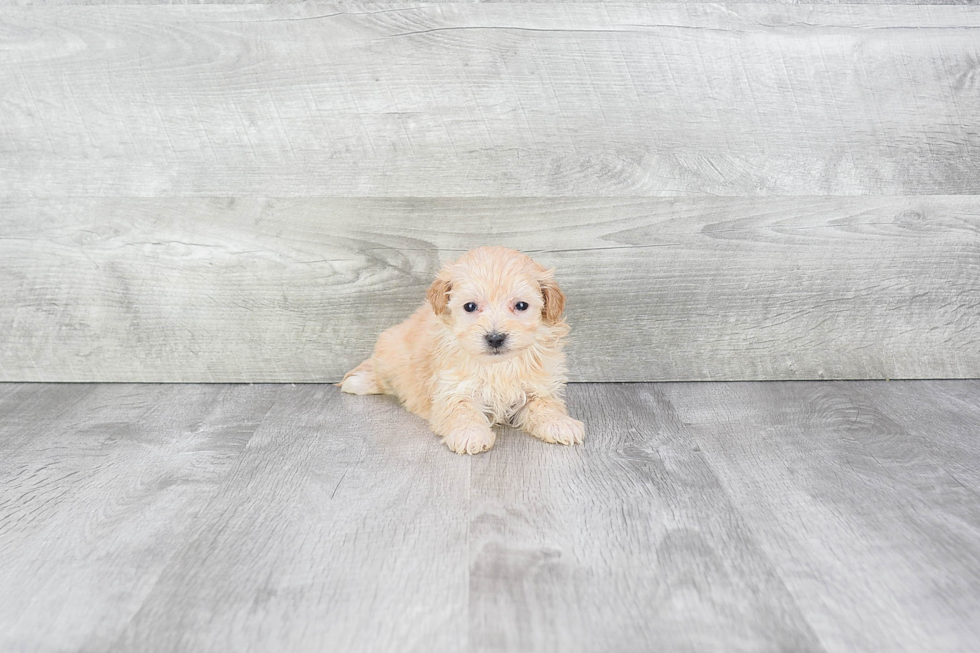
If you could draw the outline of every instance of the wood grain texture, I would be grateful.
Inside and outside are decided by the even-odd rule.
[[[479,651],[700,651],[822,651],[822,647],[705,460],[684,436],[684,426],[652,405],[637,404],[637,390],[648,386],[572,385],[567,395],[571,414],[587,423],[587,441],[582,447],[556,448],[510,430],[488,454],[472,460],[470,617],[472,649]]]
[[[466,604],[467,572],[466,564],[468,459],[447,454],[422,420],[411,416],[386,397],[374,402],[359,402],[329,385],[277,388],[277,402],[249,442],[221,491],[195,515],[199,526],[193,541],[180,550],[112,648],[131,651],[199,651],[216,649],[242,651],[387,651],[452,652],[466,649],[467,625],[458,612]]]
[[[306,3],[263,5],[6,7],[0,17],[0,90],[0,196],[584,196],[952,194],[980,193],[979,6],[932,6],[488,3],[363,8]]]
[[[0,649],[22,651],[374,651],[814,651],[867,653],[972,651],[980,633],[980,513],[976,488],[980,488],[980,381],[848,382],[570,385],[569,412],[586,421],[590,438],[579,448],[550,446],[505,429],[491,453],[471,458],[455,456],[391,398],[343,396],[332,386],[0,384]]]
[[[228,472],[275,395],[249,386],[52,386],[22,386],[14,397],[6,396],[0,406],[0,584],[5,589],[0,598],[0,649],[11,651],[112,650],[113,641],[135,614],[177,552],[194,533],[194,516],[211,500],[219,479]]]
[[[628,199],[574,200],[284,199],[268,200],[136,199],[0,200],[0,286],[6,301],[0,312],[0,379],[58,381],[334,381],[370,353],[378,333],[412,313],[441,263],[478,244],[501,244],[521,249],[556,271],[568,296],[567,313],[573,329],[569,353],[572,378],[583,381],[980,377],[980,267],[980,202],[974,197],[868,198]]]
[[[660,386],[677,417],[685,423],[691,443],[701,449],[779,572],[796,602],[828,651],[879,650],[973,651],[980,636],[980,596],[980,511],[977,494],[980,453],[977,443],[979,382],[956,383],[742,384]],[[972,404],[951,405],[946,388],[956,388],[973,396]],[[946,411],[930,407],[937,401],[947,405]]]
[[[94,6],[134,5],[138,6],[159,5],[177,6],[188,5],[272,5],[304,4],[310,0],[0,0],[0,6],[21,7]],[[425,5],[444,4],[454,5],[458,4],[503,3],[514,5],[531,4],[554,4],[555,0],[427,0],[423,3],[393,2],[386,0],[337,0],[329,3],[348,12],[400,9]],[[813,0],[803,3],[798,0],[730,0],[725,4],[769,4],[848,5],[975,5],[974,0]],[[662,0],[566,0],[561,4],[581,4],[588,5],[671,4]],[[685,4],[708,3],[712,0],[686,0]]]

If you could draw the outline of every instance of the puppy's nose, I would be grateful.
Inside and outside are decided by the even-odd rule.
[[[491,332],[486,335],[486,341],[492,348],[496,349],[501,347],[505,341],[508,335],[502,333],[496,332]]]

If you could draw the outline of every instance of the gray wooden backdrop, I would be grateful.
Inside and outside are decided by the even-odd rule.
[[[478,244],[505,243],[555,267],[568,295],[572,379],[583,381],[978,377],[980,361],[980,7],[924,4],[392,3],[201,4],[1,2],[0,25],[0,381],[333,381],[368,354],[378,332],[414,310],[440,263]]]

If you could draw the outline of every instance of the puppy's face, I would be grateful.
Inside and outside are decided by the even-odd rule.
[[[462,348],[471,355],[487,362],[493,362],[513,357],[526,349],[542,336],[542,328],[560,321],[564,305],[564,296],[554,280],[551,272],[524,255],[512,250],[495,247],[473,250],[454,263],[445,267],[429,290],[429,299],[435,311],[449,326]]]

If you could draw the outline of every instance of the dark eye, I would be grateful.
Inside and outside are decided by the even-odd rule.
[[[463,307],[465,311],[469,313],[473,312],[477,309],[477,305],[473,302],[468,302],[470,303],[466,303]]]
[[[520,311],[524,311],[528,309],[529,307],[528,303],[523,301],[519,301],[521,302],[517,302],[515,306],[516,310]]]

